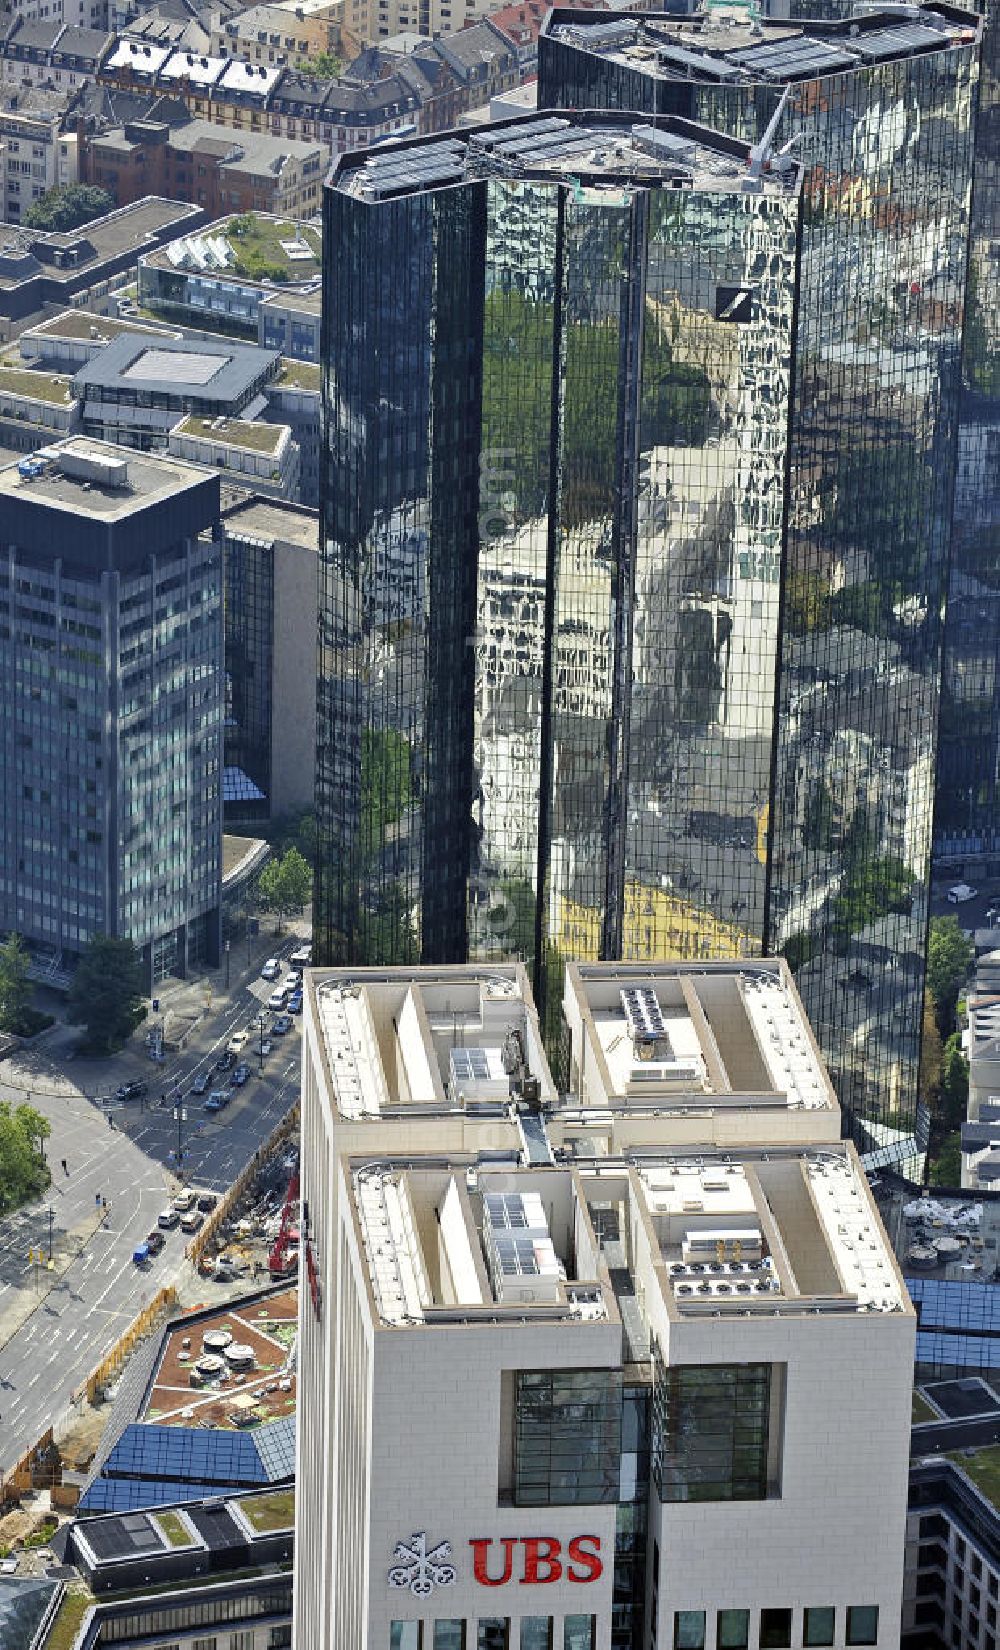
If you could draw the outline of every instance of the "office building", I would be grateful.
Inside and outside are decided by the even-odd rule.
[[[266,388],[278,372],[280,359],[276,352],[261,350],[255,345],[212,340],[165,337],[150,341],[122,332],[78,370],[72,384],[80,401],[85,434],[133,448],[147,449],[166,446],[169,435],[181,421],[191,421],[208,436],[216,423],[250,417],[266,407]]]
[[[800,190],[793,164],[746,193],[746,146],[680,121],[656,132],[624,114],[511,122],[338,162],[327,195],[326,235],[342,252],[330,290],[329,512],[323,535],[319,773],[321,851],[316,954],[360,961],[520,956],[548,975],[547,1000],[558,1005],[560,955],[623,955],[637,880],[629,840],[630,809],[649,816],[668,780],[691,809],[709,789],[707,754],[695,776],[674,732],[722,720],[715,749],[746,753],[723,779],[733,816],[766,805]],[[762,925],[763,868],[747,853],[717,925],[737,953]],[[724,317],[755,278],[748,321]],[[657,874],[654,896],[683,913],[685,900],[664,895]]]
[[[682,1650],[899,1643],[914,1318],[852,1143],[840,1141],[838,1108],[785,964],[777,961],[652,967],[570,964],[565,1002],[572,1086],[560,1095],[548,1072],[524,966],[310,971],[304,1015],[299,1451],[293,1637],[297,1650],[630,1650],[656,1643]]]
[[[203,536],[219,516],[218,480],[212,475],[170,459],[135,455],[72,437],[0,471],[0,542],[3,556],[0,661],[5,684],[2,745],[4,814],[0,845],[0,929],[21,933],[31,947],[68,966],[97,933],[133,939],[149,981],[217,956],[221,867],[222,648],[222,571],[219,544]]]
[[[673,161],[656,187],[627,185],[631,228],[608,197],[579,193],[556,157],[584,140],[577,116],[549,109],[531,124],[340,165],[327,191],[327,234],[359,250],[355,275],[330,290],[330,520],[325,531],[329,629],[321,714],[320,793],[330,795],[327,860],[343,867],[337,887],[320,877],[319,955],[367,958],[366,926],[384,937],[390,912],[395,956],[520,955],[532,961],[547,1015],[564,956],[742,955],[783,950],[796,965],[813,1023],[860,1145],[904,1160],[912,1156],[945,596],[960,380],[956,341],[965,269],[979,21],[969,13],[927,6],[916,21],[875,13],[848,24],[763,24],[738,18],[554,13],[540,33],[540,102],[603,106],[619,130],[663,120]],[[456,246],[447,350],[434,350],[421,309],[430,280],[445,281],[451,244],[425,227],[452,213]],[[711,125],[714,162],[678,148],[678,118]],[[354,788],[336,733],[353,719],[367,728]],[[595,115],[585,159],[626,188]],[[408,537],[409,598],[380,574]],[[630,258],[645,273],[631,313],[616,282]],[[772,164],[746,161],[771,121]],[[360,799],[380,795],[373,840]],[[520,416],[504,417],[510,383],[520,383]],[[360,431],[378,464],[356,462]]]
[[[226,667],[226,710],[224,800],[227,820],[251,822],[313,807],[315,785],[316,675],[311,665],[316,649],[318,518],[314,511],[261,497],[251,497],[226,509],[221,520],[225,575]]]

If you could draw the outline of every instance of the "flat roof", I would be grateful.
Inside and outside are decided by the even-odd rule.
[[[250,537],[271,543],[291,544],[318,554],[319,545],[319,513],[305,506],[288,504],[257,495],[222,512],[222,524],[224,535],[231,538]]]
[[[178,423],[170,433],[189,440],[204,442],[206,446],[217,445],[272,454],[276,454],[288,431],[288,426],[257,421],[221,418],[206,420],[198,415],[189,415]]]
[[[191,341],[169,337],[156,338],[155,343],[145,343],[134,335],[120,335],[75,374],[76,387],[84,392],[90,387],[140,389],[158,393],[192,394],[220,402],[233,401],[248,393],[261,376],[271,375],[281,359],[278,352],[253,345],[203,340]]]
[[[21,505],[60,512],[110,524],[164,503],[185,489],[203,485],[207,479],[205,470],[166,455],[136,452],[81,436],[49,444],[28,457],[43,460],[45,469],[35,476],[22,473],[23,459],[0,470],[0,510],[4,499],[15,500]],[[109,487],[82,476],[65,473],[60,462],[64,454],[86,460],[95,458],[126,470],[125,485]]]
[[[510,1111],[510,1082],[504,1070],[498,1083],[492,1075],[481,1081],[476,1070],[463,1071],[466,1051],[492,1051],[498,1062],[511,1047],[508,1033],[516,1032],[522,1059],[538,1084],[540,1099],[554,1104],[558,1096],[541,1045],[537,1016],[521,965],[470,967],[412,970],[312,970],[306,977],[307,990],[315,996],[316,1014],[331,1075],[335,1102],[343,1116],[359,1121],[453,1113],[506,1118]]]
[[[123,334],[142,334],[180,338],[180,333],[153,322],[141,321],[92,314],[87,311],[69,309],[27,329],[19,335],[19,343],[36,336],[63,338],[98,343],[107,342]]]
[[[3,225],[0,229],[0,288],[11,288],[39,279],[79,285],[88,271],[129,251],[137,255],[159,242],[159,231],[175,224],[179,230],[186,219],[201,217],[202,208],[157,197],[147,197],[73,231],[40,233],[21,226]],[[52,255],[64,251],[73,258],[62,265],[51,260]]]
[[[661,1112],[692,1105],[742,1110],[777,1107],[789,1111],[838,1112],[836,1097],[787,965],[780,960],[669,964],[569,963],[563,992],[566,1011],[579,1025],[593,1061],[592,1090],[599,1084],[602,1102],[626,1109],[647,1107]]]
[[[977,13],[946,4],[917,5],[901,16],[899,10],[856,12],[842,20],[801,18],[793,22],[752,19],[744,7],[719,7],[682,18],[674,14],[553,10],[542,26],[542,36],[617,62],[655,79],[729,85],[763,83],[779,86],[867,68],[886,61],[903,59],[976,41],[981,21]]]
[[[212,1313],[200,1314],[196,1322],[182,1321],[167,1332],[137,1419],[165,1426],[198,1426],[243,1431],[250,1425],[282,1419],[295,1413],[297,1382],[292,1354],[297,1327],[297,1288],[234,1302]]]
[[[741,192],[749,174],[747,144],[675,116],[658,116],[656,126],[633,114],[559,111],[521,117],[343,156],[336,160],[327,186],[370,203],[477,180],[490,175],[560,182],[574,188],[621,189],[648,187],[678,181],[712,192]],[[770,172],[760,180],[762,192],[773,197],[795,193],[801,177],[799,166],[789,164],[784,173]]]

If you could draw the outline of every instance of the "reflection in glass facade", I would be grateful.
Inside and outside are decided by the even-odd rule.
[[[514,1505],[523,1506],[617,1503],[619,1499],[622,1417],[621,1374],[616,1370],[557,1370],[517,1372],[514,1426]]]
[[[461,186],[376,197],[358,164],[342,163],[327,201],[328,232],[342,250],[328,302],[318,955],[334,961],[521,957],[533,964],[548,1009],[557,1008],[563,958],[759,951],[763,941],[765,869],[755,851],[733,870],[726,896],[711,913],[691,897],[732,860],[717,817],[737,826],[754,848],[766,813],[774,716],[800,177],[794,167],[759,190],[744,190],[745,148],[675,122],[664,144],[633,133],[631,116],[548,134],[538,157],[502,153],[525,126],[461,139]],[[543,164],[546,145],[576,146],[565,167]],[[682,864],[663,845],[691,839]]]
[[[740,1500],[761,1500],[768,1496],[769,1419],[771,1404],[772,1369],[768,1364],[665,1366],[656,1358],[653,1395],[653,1475],[661,1502]]]
[[[689,930],[713,953],[756,943],[787,954],[839,1093],[862,1144],[907,1153],[916,1097],[945,607],[961,396],[960,359],[978,51],[977,19],[954,8],[926,6],[918,20],[871,16],[771,39],[767,23],[701,21],[685,33],[675,17],[579,14],[545,23],[540,43],[540,104],[675,111],[752,140],[775,109],[787,80],[791,91],[776,134],[805,166],[801,256],[794,343],[784,549],[771,519],[738,506],[758,587],[747,591],[749,648],[737,632],[741,592],[702,575],[680,602],[672,589],[652,679],[675,694],[669,719],[649,718],[652,783],[630,791],[627,841],[636,887],[625,886],[623,955],[656,957],[683,952]],[[769,729],[754,651],[780,604],[777,722]],[[703,66],[674,68],[677,45],[698,48]],[[755,465],[776,432],[758,431]],[[643,688],[641,671],[632,682],[633,718]],[[767,397],[751,396],[754,413],[763,418]],[[674,554],[666,578],[681,572]]]

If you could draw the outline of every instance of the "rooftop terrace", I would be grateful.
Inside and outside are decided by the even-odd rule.
[[[258,1297],[241,1307],[238,1303],[211,1315],[200,1314],[196,1324],[174,1328],[166,1338],[138,1419],[166,1426],[204,1426],[242,1430],[294,1413],[296,1398],[296,1378],[290,1360],[297,1318],[297,1292],[293,1289],[263,1299]]]

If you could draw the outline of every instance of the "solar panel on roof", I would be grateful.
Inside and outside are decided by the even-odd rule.
[[[877,61],[929,49],[935,49],[947,44],[947,38],[936,31],[919,25],[904,25],[860,35],[852,40],[852,46],[866,60]]]

